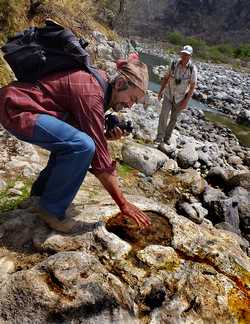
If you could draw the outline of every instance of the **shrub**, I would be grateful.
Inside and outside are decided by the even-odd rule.
[[[208,55],[211,60],[217,63],[228,63],[230,58],[230,57],[224,54],[219,50],[218,46],[211,46],[213,47],[209,47],[208,51]]]
[[[217,45],[217,47],[218,51],[225,55],[232,57],[233,57],[234,51],[234,47],[230,44],[228,43],[224,43],[226,44],[221,44]]]
[[[250,44],[241,44],[239,47],[234,49],[234,56],[237,58],[249,59],[250,57]]]
[[[192,46],[194,50],[194,55],[199,56],[203,54],[207,51],[207,46],[206,42],[196,37],[188,37],[185,39],[185,43]]]
[[[167,37],[168,41],[173,44],[176,45],[182,45],[184,44],[184,40],[185,38],[183,34],[177,31],[173,31],[175,32],[170,32]]]

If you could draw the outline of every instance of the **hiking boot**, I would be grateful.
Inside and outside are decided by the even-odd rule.
[[[86,232],[88,225],[80,221],[77,221],[73,219],[66,218],[62,220],[58,219],[57,217],[46,212],[47,211],[40,210],[38,213],[38,217],[44,221],[51,229],[64,233],[73,234],[82,232]]]
[[[158,147],[162,142],[164,140],[156,139],[155,139],[152,144],[153,147],[158,148]]]
[[[166,154],[168,153],[168,147],[166,143],[163,142],[159,144],[157,148],[162,152]]]
[[[164,143],[168,145],[171,145],[170,138],[166,139],[164,139]]]

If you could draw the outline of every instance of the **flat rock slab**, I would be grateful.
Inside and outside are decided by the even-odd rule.
[[[43,223],[38,223],[35,214],[25,210],[18,210],[9,214],[10,218],[0,227],[2,247],[8,242],[5,248],[5,256],[12,255],[11,271],[6,268],[1,279],[0,292],[0,319],[2,323],[11,323],[14,317],[16,322],[33,323],[71,323],[75,322],[96,323],[144,323],[146,319],[151,323],[164,323],[170,318],[172,322],[206,322],[208,318],[213,322],[248,322],[250,318],[250,260],[242,250],[237,236],[232,233],[216,229],[209,223],[196,224],[184,217],[179,215],[172,209],[155,201],[141,197],[131,196],[129,200],[148,214],[153,223],[152,229],[140,230],[124,218],[111,200],[105,199],[94,205],[89,205],[82,209],[76,218],[86,223],[86,231],[79,235],[64,235],[51,231]],[[32,255],[40,252],[41,258],[16,270],[15,263],[24,251]],[[24,232],[22,244],[12,243],[6,238],[14,229],[18,229],[20,238]]]

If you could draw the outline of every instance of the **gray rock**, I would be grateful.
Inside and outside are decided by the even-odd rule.
[[[158,150],[144,145],[138,144],[134,144],[125,144],[122,148],[122,153],[123,161],[127,164],[134,168],[135,168],[149,176],[156,172],[160,168],[161,168],[168,159],[168,157],[164,154]]]
[[[113,55],[112,50],[112,48],[110,46],[102,44],[99,44],[97,47],[98,54],[102,59],[107,60],[112,60]]]
[[[250,227],[249,223],[250,217],[250,192],[245,189],[240,187],[237,187],[230,192],[229,191],[229,196],[231,197],[238,202],[239,215],[240,219],[240,225],[243,233],[250,233]]]
[[[222,199],[226,199],[226,195],[219,189],[212,188],[211,186],[207,186],[205,189],[205,191],[203,197],[205,204],[209,206],[211,203],[211,202],[220,200]]]
[[[230,190],[234,188],[239,186],[240,187],[244,188],[249,191],[250,191],[250,172],[245,172],[238,174],[228,179],[228,180],[226,184],[228,190]]]
[[[107,37],[105,35],[98,31],[93,31],[93,36],[99,44],[100,43],[106,44],[107,42]]]
[[[209,171],[206,178],[209,184],[210,184],[213,186],[218,186],[221,188],[223,188],[224,187],[226,182],[228,178],[228,174],[226,170],[221,167],[214,167],[209,170]]]
[[[250,110],[247,110],[244,109],[240,110],[240,111],[237,117],[237,122],[243,124],[248,125],[246,126],[250,126]]]
[[[4,278],[5,280],[7,275],[15,272],[16,271],[16,267],[14,258],[9,255],[5,255],[0,257],[0,283]]]
[[[0,191],[1,191],[7,188],[7,184],[4,180],[0,178]]]
[[[178,165],[182,168],[187,168],[194,165],[195,163],[198,159],[198,153],[197,153],[193,144],[186,144],[183,149],[180,150],[177,154],[177,159]]]
[[[242,164],[242,159],[238,156],[233,155],[235,156],[230,156],[228,159],[228,163],[232,165],[237,165],[235,166]]]
[[[201,204],[197,203],[190,204],[186,202],[184,202],[178,205],[178,210],[186,216],[193,221],[198,224],[201,224],[205,216],[207,216],[208,212],[205,208],[203,208]]]

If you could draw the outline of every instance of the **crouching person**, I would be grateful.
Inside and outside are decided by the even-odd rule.
[[[114,111],[118,111],[125,107],[129,108],[144,96],[148,83],[148,74],[147,67],[137,59],[131,59],[119,63],[118,74],[114,81],[107,83],[108,88],[105,94],[103,88],[94,76],[82,70],[78,69],[51,74],[43,78],[35,84],[29,83],[13,82],[0,90],[0,122],[6,129],[20,140],[37,145],[49,151],[50,155],[47,165],[33,184],[30,195],[39,197],[39,217],[53,229],[67,233],[75,233],[81,231],[83,223],[67,217],[65,213],[79,189],[90,166],[93,173],[97,177],[119,207],[124,216],[131,218],[141,227],[147,227],[150,223],[148,217],[135,206],[126,200],[119,187],[115,172],[115,163],[111,160],[107,146],[107,139],[119,139],[123,134],[122,130],[118,127],[106,135],[104,128],[105,118],[105,109],[112,107]],[[105,79],[105,72],[99,71],[100,75]]]

